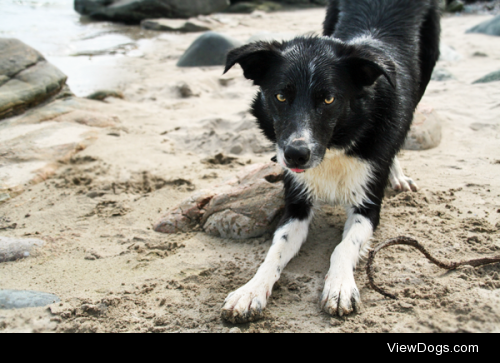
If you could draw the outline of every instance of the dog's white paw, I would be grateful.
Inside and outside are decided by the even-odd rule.
[[[252,279],[250,282],[237,290],[229,294],[222,309],[222,318],[232,323],[244,323],[257,320],[261,318],[263,314],[263,311],[267,304],[267,300],[271,293],[272,286]]]
[[[353,274],[344,269],[337,268],[332,269],[326,277],[324,290],[320,302],[321,308],[330,315],[338,315],[340,316],[347,315],[353,312],[361,312],[362,306],[359,291],[355,283]]]
[[[390,170],[389,180],[392,188],[398,192],[402,191],[407,192],[413,191],[414,192],[418,191],[418,187],[416,183],[410,178],[405,176],[405,175],[397,157],[394,160]]]
[[[401,192],[399,191],[408,192],[412,191],[414,192],[418,191],[418,187],[416,183],[411,178],[407,177],[404,175],[393,176],[391,175],[390,179],[391,187],[396,191]]]

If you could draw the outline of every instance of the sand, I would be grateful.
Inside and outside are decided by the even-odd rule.
[[[198,34],[178,35],[163,34],[151,39],[138,57],[121,58],[119,66],[126,71],[119,89],[126,99],[107,98],[107,112],[121,120],[117,128],[100,130],[99,139],[59,169],[55,176],[0,206],[0,220],[18,224],[16,229],[0,230],[1,236],[43,239],[47,244],[33,257],[0,265],[0,288],[43,291],[58,295],[63,302],[46,308],[0,311],[0,330],[34,332],[228,332],[235,327],[220,320],[220,308],[225,297],[252,277],[270,247],[271,236],[239,241],[210,237],[200,231],[175,235],[156,234],[151,227],[165,211],[197,190],[207,188],[237,173],[246,163],[267,162],[272,155],[269,144],[256,129],[248,110],[256,89],[242,75],[241,68],[235,67],[220,81],[223,68],[178,69],[175,62]],[[421,188],[417,193],[388,194],[382,212],[381,225],[374,235],[373,244],[402,234],[415,237],[440,259],[459,260],[500,254],[500,83],[471,85],[474,80],[498,68],[500,57],[500,38],[463,32],[491,16],[470,15],[444,17],[442,41],[462,55],[461,60],[438,64],[456,76],[454,80],[430,83],[423,102],[433,106],[444,120],[441,146],[427,151],[404,151],[399,158],[407,175],[412,176]],[[377,281],[388,290],[399,293],[399,301],[388,300],[369,288],[362,262],[354,274],[366,309],[360,314],[340,318],[328,316],[317,306],[332,251],[340,241],[345,215],[341,207],[319,205],[307,242],[285,270],[271,297],[263,320],[237,327],[244,332],[500,332],[500,265],[444,272],[407,247],[395,247],[381,252],[376,261]],[[243,41],[263,29],[283,33],[320,32],[325,10],[314,9],[248,16],[224,15],[228,23],[218,31]],[[222,151],[238,159],[227,165],[208,165],[201,160]],[[186,82],[194,96],[184,98],[179,90]],[[486,57],[473,54],[482,51]]]

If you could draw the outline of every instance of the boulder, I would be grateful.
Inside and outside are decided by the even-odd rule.
[[[32,254],[35,249],[43,246],[46,243],[42,240],[36,239],[12,238],[0,236],[0,263],[5,262],[13,261],[28,257]]]
[[[141,22],[141,27],[145,29],[159,31],[174,31],[186,33],[189,32],[200,32],[211,31],[210,27],[206,24],[196,19],[191,19],[187,21],[183,20],[173,19],[146,19]]]
[[[500,70],[498,70],[490,73],[473,82],[473,84],[483,83],[487,83],[491,82],[500,81]]]
[[[493,18],[487,21],[485,21],[481,23],[466,31],[466,33],[478,33],[496,36],[500,36],[500,15],[498,15]]]
[[[44,57],[37,51],[16,39],[10,39],[0,38],[0,120],[14,115],[21,114],[29,108],[42,103],[54,95],[61,91],[66,82],[67,77],[58,69],[46,61]]]
[[[24,190],[26,186],[46,179],[54,173],[59,163],[67,161],[75,153],[83,149],[97,137],[97,127],[106,127],[115,126],[118,121],[117,116],[107,115],[106,105],[100,102],[75,97],[65,84],[66,76],[56,68],[48,63],[40,53],[15,39],[0,39],[0,153],[1,157],[0,170],[0,204],[4,203]],[[119,96],[118,91],[112,94],[108,91],[104,91],[94,97],[109,96]]]
[[[200,191],[167,212],[153,228],[158,232],[169,233],[188,232],[199,224],[206,233],[217,237],[239,239],[258,237],[273,231],[284,209],[282,170],[280,166],[274,163],[258,164],[247,167],[234,178],[224,184],[215,187],[209,190]]]
[[[55,295],[47,293],[34,291],[3,290],[0,290],[0,309],[16,309],[38,307],[44,307],[55,303],[60,302],[60,298]]]
[[[195,40],[180,58],[177,64],[178,67],[190,67],[213,66],[218,66],[225,65],[227,53],[232,49],[233,49],[243,44],[238,41],[215,32],[206,32]]]
[[[82,15],[86,15],[99,20],[106,20],[138,24],[144,19],[159,18],[186,18],[195,17],[199,15],[205,15],[222,11],[229,6],[229,0],[75,0],[74,5],[75,10]]]
[[[411,128],[404,143],[403,148],[407,150],[425,150],[437,147],[440,143],[442,136],[442,119],[432,107],[419,104],[416,110]]]

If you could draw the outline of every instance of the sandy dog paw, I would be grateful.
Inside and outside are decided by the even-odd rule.
[[[390,180],[391,186],[395,191],[402,192],[408,192],[412,191],[414,192],[418,191],[418,187],[416,183],[410,178],[403,175],[396,177],[391,176]]]
[[[362,307],[359,291],[355,283],[353,276],[349,277],[340,278],[337,276],[327,276],[323,293],[320,300],[320,306],[325,312],[331,315],[337,315],[342,316],[347,315],[353,312],[361,313]]]
[[[264,308],[266,307],[267,299],[270,295],[270,289],[263,284],[256,283],[251,281],[239,289],[229,294],[225,301],[222,311],[222,317],[223,319],[232,323],[244,323],[258,320],[262,317]]]

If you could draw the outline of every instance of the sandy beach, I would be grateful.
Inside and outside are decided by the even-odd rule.
[[[95,141],[60,167],[52,178],[29,187],[24,193],[0,205],[0,222],[17,223],[17,228],[0,230],[1,236],[43,239],[47,244],[30,258],[0,264],[0,289],[47,291],[60,297],[62,301],[49,307],[0,311],[0,332],[228,332],[236,327],[243,332],[500,332],[500,263],[478,268],[465,267],[449,272],[439,269],[410,247],[396,247],[382,251],[376,261],[377,282],[400,296],[399,300],[386,299],[368,287],[364,261],[354,273],[364,305],[363,313],[340,318],[323,314],[318,304],[331,254],[341,237],[346,216],[342,207],[319,204],[306,244],[285,270],[270,299],[264,318],[257,322],[235,326],[220,320],[220,309],[227,294],[247,282],[253,276],[271,244],[272,235],[244,240],[214,238],[199,230],[171,235],[154,232],[152,226],[164,213],[196,191],[218,185],[249,164],[267,162],[274,155],[268,141],[258,131],[248,109],[257,88],[244,78],[238,66],[222,76],[222,67],[178,68],[175,63],[200,33],[182,34],[148,32],[133,55],[114,58],[113,82],[100,86],[98,79],[79,93],[112,86],[123,93],[124,99],[108,97],[101,112],[117,121],[114,127],[100,129]],[[500,68],[500,37],[464,33],[467,29],[493,16],[489,15],[446,15],[442,20],[442,43],[459,53],[456,60],[442,60],[436,66],[453,74],[453,79],[430,83],[422,103],[432,106],[443,119],[443,138],[438,148],[422,151],[403,151],[399,157],[406,174],[415,180],[421,189],[416,193],[387,193],[380,226],[373,237],[373,244],[401,235],[413,236],[438,258],[454,261],[500,255],[500,82],[471,84],[477,79]],[[223,14],[227,21],[216,31],[243,42],[263,30],[290,35],[320,33],[325,11],[319,8],[271,13],[256,12],[251,15]],[[204,160],[221,152],[236,159],[222,166]],[[188,97],[180,91],[186,84],[191,91]],[[130,35],[140,29],[130,26]]]

